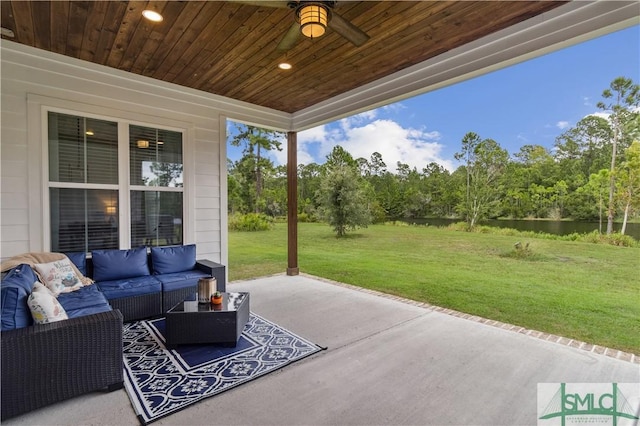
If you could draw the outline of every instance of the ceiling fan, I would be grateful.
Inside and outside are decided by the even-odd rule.
[[[307,1],[303,0],[295,1],[242,1],[240,2],[266,7],[289,8],[294,10],[295,21],[278,44],[277,50],[283,52],[289,50],[295,45],[299,38],[300,34],[313,39],[322,36],[325,32],[327,27],[331,29],[349,41],[356,46],[361,46],[370,38],[366,33],[334,11],[337,1]]]

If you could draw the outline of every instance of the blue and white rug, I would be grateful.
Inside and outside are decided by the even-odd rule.
[[[213,345],[182,345],[173,350],[166,349],[164,334],[164,319],[124,324],[123,334],[125,381],[125,388],[141,423],[146,424],[181,410],[192,404],[259,377],[317,352],[322,348],[251,312],[250,318],[235,349]]]

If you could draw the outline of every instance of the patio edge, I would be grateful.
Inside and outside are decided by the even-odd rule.
[[[330,284],[349,289],[374,295],[414,306],[420,307],[460,318],[519,333],[535,338],[570,347],[591,353],[605,356],[627,362],[640,365],[640,355],[569,338],[498,321],[434,305],[424,302],[420,302],[389,294],[374,290],[364,288],[301,272],[300,276],[306,277]],[[269,275],[270,276],[284,276],[284,273]]]

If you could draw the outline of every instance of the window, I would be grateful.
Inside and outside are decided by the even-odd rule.
[[[131,246],[183,244],[183,136],[182,132],[138,126],[120,121],[109,121],[48,111],[49,198],[51,241],[51,251],[66,252],[119,248],[124,245],[120,239],[124,234],[120,228],[121,217],[130,224],[129,235]],[[123,167],[128,167],[129,182],[119,182]],[[127,129],[129,140],[119,140],[119,129]],[[120,216],[128,211],[130,217]],[[124,145],[129,149],[118,149]]]
[[[118,235],[117,207],[118,191],[62,188],[50,188],[51,222],[51,236],[52,250],[62,252],[90,251],[96,249],[119,248]]]
[[[129,129],[130,178],[132,189],[130,193],[131,219],[131,238],[133,246],[146,245],[159,245],[182,244],[183,192],[182,133],[131,125]]]
[[[48,112],[49,182],[51,249],[59,252],[88,251],[100,248],[118,248],[118,158],[117,123],[57,113]]]

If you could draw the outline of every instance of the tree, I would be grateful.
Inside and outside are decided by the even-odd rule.
[[[610,113],[609,119],[611,123],[613,133],[611,141],[612,149],[609,183],[609,195],[607,229],[607,236],[613,232],[613,221],[615,213],[615,195],[616,185],[615,180],[616,158],[619,144],[628,139],[628,134],[633,134],[638,130],[634,128],[633,123],[637,121],[636,117],[638,113],[634,111],[640,104],[640,86],[633,83],[631,79],[622,77],[618,77],[610,84],[610,88],[605,90],[602,95],[604,99],[612,99],[608,104],[602,101],[597,104],[598,108]]]
[[[362,177],[369,177],[371,174],[371,166],[368,161],[367,159],[360,157],[355,160],[357,164],[359,172]]]
[[[325,168],[329,171],[333,169],[344,167],[348,167],[358,171],[359,167],[358,162],[354,160],[350,153],[340,146],[336,145],[328,156],[325,164]]]
[[[471,180],[470,170],[474,160],[475,149],[480,142],[480,138],[479,135],[473,132],[469,132],[462,138],[462,148],[460,152],[454,154],[454,158],[459,161],[464,160],[465,161],[466,179],[466,197],[465,201],[468,209],[470,202],[470,178]]]
[[[605,167],[611,158],[611,145],[607,143],[612,139],[612,131],[611,127],[606,119],[595,115],[589,115],[580,120],[575,126],[562,134],[556,139],[555,149],[555,157],[562,163],[576,163],[575,172],[580,171],[585,178]]]
[[[241,181],[242,177],[237,174],[235,168],[235,164],[229,159],[227,159],[227,166],[228,174],[227,178],[228,208],[228,212],[231,213],[242,212],[245,208],[244,201],[242,195],[242,186]]]
[[[547,217],[550,211],[551,203],[551,191],[544,186],[534,183],[529,186],[528,191],[529,197],[531,204],[532,212],[535,217]]]
[[[317,206],[315,199],[315,195],[320,186],[323,166],[319,165],[316,163],[311,163],[306,165],[302,164],[298,165],[298,206],[299,210],[298,213],[305,213],[311,217],[315,217]]]
[[[462,152],[454,154],[457,159],[465,158],[467,162],[466,167],[467,180],[466,197],[465,203],[459,209],[466,219],[469,228],[473,228],[480,219],[486,218],[491,210],[496,207],[501,191],[498,183],[509,158],[508,152],[500,147],[498,143],[492,139],[481,140],[477,134],[468,132],[462,140]]]
[[[588,183],[584,186],[584,190],[588,193],[594,196],[597,200],[598,206],[599,228],[599,233],[602,234],[602,224],[604,201],[606,195],[609,178],[609,170],[605,169],[601,169],[598,173],[594,173],[590,175]]]
[[[387,170],[387,166],[379,152],[372,153],[369,163],[369,172],[366,178],[369,185],[367,189],[371,198],[375,200],[372,204],[371,210],[376,222],[382,222],[390,217],[397,217],[401,215],[403,210],[400,199],[400,188],[398,184],[398,178]]]
[[[332,226],[338,237],[344,236],[348,230],[353,230],[359,227],[367,227],[371,222],[371,216],[369,206],[361,180],[353,168],[346,165],[334,167],[324,176],[317,196],[324,219]]]
[[[260,208],[261,212],[274,217],[286,214],[287,208],[287,166],[277,166],[265,169],[261,202]]]
[[[256,196],[255,173],[255,157],[250,154],[245,154],[240,159],[233,163],[233,169],[230,170],[230,173],[236,181],[238,185],[238,190],[237,190],[241,203],[236,203],[237,206],[242,208],[238,211],[242,213],[254,212],[258,210],[258,204]]]
[[[553,213],[549,216],[553,219],[559,220],[563,217],[565,200],[567,195],[568,190],[568,186],[564,180],[558,180],[551,189],[551,199],[554,205]]]
[[[370,174],[373,176],[380,176],[386,173],[387,171],[386,165],[382,158],[382,155],[378,152],[373,152],[370,159],[369,163],[370,167]]]
[[[153,178],[147,177],[143,177],[144,184],[151,186],[174,187],[183,187],[183,167],[181,163],[159,162],[154,161],[150,165],[150,175]]]
[[[539,145],[524,145],[514,156],[516,161],[509,162],[503,172],[508,178],[502,179],[505,189],[505,196],[502,202],[502,213],[514,217],[532,216],[537,217],[547,217],[557,211],[552,211],[550,207],[552,202],[550,198],[553,191],[549,191],[560,178],[559,168],[557,163],[547,149]]]
[[[422,171],[422,190],[428,200],[428,204],[426,214],[433,216],[444,217],[449,214],[446,197],[447,193],[447,183],[450,179],[450,174],[444,167],[435,162],[431,162],[424,167]]]
[[[278,139],[282,137],[282,133],[249,125],[244,125],[236,124],[236,128],[239,133],[233,136],[230,143],[234,146],[239,146],[244,143],[245,147],[243,151],[244,155],[243,160],[253,163],[253,176],[255,184],[255,198],[254,209],[256,213],[259,213],[261,202],[262,191],[263,169],[266,166],[273,166],[270,160],[263,158],[262,154],[262,150],[269,151],[275,149],[281,152],[281,143]]]
[[[618,175],[617,181],[619,198],[622,204],[624,213],[621,234],[625,234],[628,219],[631,209],[640,208],[640,141],[634,141],[625,152],[625,160],[621,165]]]

